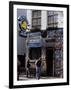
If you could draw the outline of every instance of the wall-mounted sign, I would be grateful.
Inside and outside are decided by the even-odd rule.
[[[19,35],[23,37],[27,37],[26,31],[28,26],[28,21],[26,17],[27,16],[19,16],[18,18],[19,30],[20,28],[19,33]]]
[[[28,46],[29,48],[33,48],[42,47],[42,43],[29,43]]]

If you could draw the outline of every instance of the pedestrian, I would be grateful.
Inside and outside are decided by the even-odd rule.
[[[31,67],[29,59],[27,62],[27,78],[30,74],[31,77],[30,69],[30,65]]]
[[[41,58],[40,58],[36,61],[35,66],[36,64],[36,79],[40,80],[38,79],[40,79],[41,69]]]

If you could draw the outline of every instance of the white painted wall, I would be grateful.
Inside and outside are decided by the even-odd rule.
[[[46,12],[45,10],[41,12],[41,30],[45,30],[47,27],[47,10]]]
[[[26,49],[25,38],[20,36],[19,36],[18,31],[17,33],[17,54],[20,55],[24,55],[25,51],[26,53]],[[17,9],[17,18],[20,16],[26,16],[27,14],[27,10],[23,9]],[[18,30],[19,32],[19,24],[17,24],[17,32]]]
[[[64,19],[63,21],[64,18],[63,15],[59,13],[58,18],[58,27],[62,28],[63,26],[64,21],[63,23]]]
[[[41,11],[41,30],[45,30],[47,26],[47,11],[43,10],[45,11]],[[30,30],[32,27],[32,10],[27,10],[27,19],[28,21],[30,26],[29,27]]]
[[[30,10],[27,10],[27,19],[30,26],[29,27],[30,30],[32,27],[32,10],[28,9]]]

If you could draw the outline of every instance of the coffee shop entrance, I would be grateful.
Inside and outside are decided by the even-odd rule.
[[[48,35],[47,35],[48,36],[44,38],[43,35],[46,35],[41,32],[42,31],[38,32],[32,32],[28,33],[28,37],[29,36],[27,39],[28,43],[27,41],[26,50],[26,58],[25,69],[26,67],[27,61],[29,58],[31,66],[31,67],[34,71],[36,67],[35,66],[36,59],[37,61],[41,56],[42,62],[41,71],[42,75],[46,76],[57,77],[63,77],[63,29],[61,28],[57,28],[59,29],[50,29],[46,30]]]

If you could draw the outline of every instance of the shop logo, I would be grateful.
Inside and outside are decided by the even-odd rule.
[[[27,22],[25,21],[24,20],[21,24],[21,30],[26,30],[27,28]]]
[[[27,37],[27,35],[26,31],[28,28],[28,24],[29,26],[27,18],[25,17],[27,16],[19,16],[18,19],[18,23],[20,31],[19,29],[19,35],[23,37]]]
[[[28,21],[26,17],[27,16],[19,16],[18,18],[18,22],[20,30],[26,30],[28,25]]]

